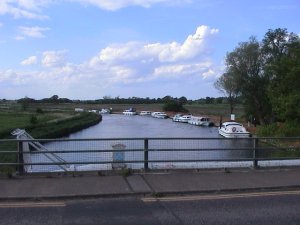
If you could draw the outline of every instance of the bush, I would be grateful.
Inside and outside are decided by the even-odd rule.
[[[260,126],[257,131],[257,135],[263,137],[287,137],[300,136],[300,126],[298,125],[300,124],[287,122],[288,123],[276,124],[276,123],[263,126]]]
[[[43,114],[44,113],[42,109],[41,108],[37,108],[36,111],[36,113],[41,114]]]
[[[182,103],[181,103],[177,101],[170,101],[164,104],[166,105],[163,106],[163,110],[166,111],[181,112],[188,112],[188,110],[183,107]]]
[[[30,124],[37,124],[38,120],[36,116],[35,115],[31,115],[30,120]]]

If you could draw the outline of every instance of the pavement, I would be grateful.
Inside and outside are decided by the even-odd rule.
[[[38,200],[49,199],[72,198],[114,197],[127,196],[155,196],[208,193],[217,193],[221,192],[271,190],[286,189],[300,189],[300,167],[261,169],[256,169],[204,170],[192,170],[184,171],[176,170],[172,171],[136,172],[126,177],[120,173],[111,173],[104,175],[102,173],[69,175],[52,175],[16,176],[12,178],[0,178],[0,201],[21,200]]]

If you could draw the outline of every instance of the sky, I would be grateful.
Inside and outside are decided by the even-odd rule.
[[[286,28],[290,31],[300,35],[300,0],[135,0],[0,0],[0,99],[16,99],[27,97],[38,99],[46,98],[56,95],[63,98],[76,99],[99,99],[105,96],[125,98],[132,97],[145,97],[156,98],[168,95],[175,97],[183,96],[192,99],[223,96],[220,92],[214,88],[214,83],[225,70],[224,60],[227,53],[234,50],[240,42],[248,41],[250,36],[256,36],[260,41],[269,29]]]

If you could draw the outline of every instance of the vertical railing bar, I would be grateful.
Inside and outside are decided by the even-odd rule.
[[[257,154],[258,140],[259,139],[255,138],[253,140],[253,168],[256,169],[257,169],[258,165]]]
[[[18,150],[17,159],[18,165],[16,169],[16,170],[20,175],[24,173],[24,165],[23,150],[23,143],[24,142],[21,141],[17,142],[18,146]]]
[[[144,139],[144,170],[148,170],[149,168],[148,161],[149,157],[148,159],[149,155],[147,154],[149,154],[148,147],[149,149],[149,145],[148,141],[149,141],[148,139]]]

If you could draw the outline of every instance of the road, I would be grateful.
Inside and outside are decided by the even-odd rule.
[[[0,225],[16,225],[20,224],[41,225],[92,225],[96,224],[101,225],[140,225],[144,224],[149,225],[202,225],[228,224],[248,225],[252,224],[277,225],[289,224],[290,225],[300,225],[300,190],[298,191],[265,192],[253,193],[243,193],[221,194],[189,196],[180,196],[156,198],[139,198],[135,197],[129,198],[98,199],[88,200],[51,201],[29,202],[4,202],[0,203]]]

